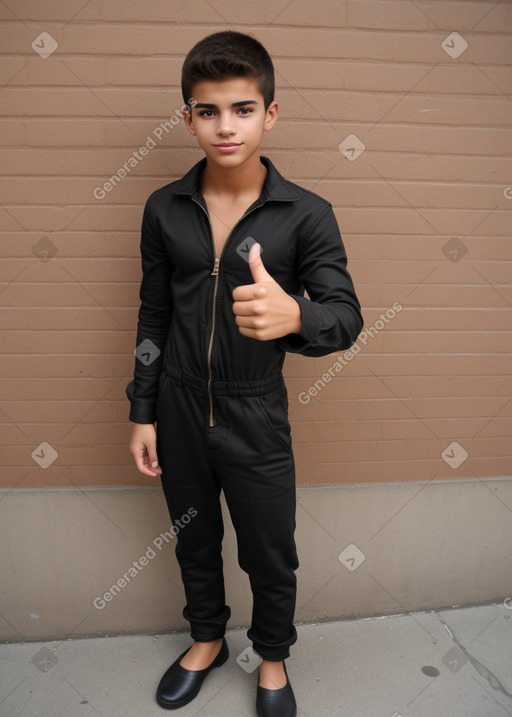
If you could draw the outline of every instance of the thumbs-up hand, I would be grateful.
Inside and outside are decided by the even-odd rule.
[[[261,247],[256,242],[251,248],[249,254],[249,264],[254,283],[237,287],[233,293],[233,310],[236,322],[242,335],[264,341],[280,338],[290,333],[299,333],[302,325],[300,307],[297,301],[285,292],[266,270],[260,255]]]

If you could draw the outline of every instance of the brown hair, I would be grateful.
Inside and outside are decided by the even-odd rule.
[[[192,88],[195,83],[206,80],[219,81],[230,79],[236,77],[247,77],[254,78],[264,99],[265,110],[274,99],[275,85],[274,70],[271,58],[266,49],[254,38],[248,35],[233,31],[222,31],[210,35],[202,39],[190,50],[183,64],[181,85],[184,102],[190,105],[190,99],[192,95]]]

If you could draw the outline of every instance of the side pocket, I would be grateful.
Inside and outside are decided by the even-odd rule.
[[[257,400],[267,425],[277,439],[287,451],[292,452],[292,442],[290,425],[288,419],[288,402],[286,388],[282,387],[268,394],[258,397]]]

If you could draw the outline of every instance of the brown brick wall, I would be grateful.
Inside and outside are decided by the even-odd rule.
[[[204,34],[229,27],[252,33],[267,46],[275,61],[281,114],[277,126],[265,139],[264,150],[286,176],[332,201],[349,255],[349,264],[363,307],[367,328],[350,357],[334,355],[319,359],[288,356],[286,365],[299,481],[310,483],[405,481],[511,475],[512,401],[510,397],[511,304],[512,108],[512,5],[506,2],[287,0],[185,2],[100,0],[6,0],[0,4],[0,161],[2,367],[0,389],[3,399],[0,416],[4,486],[156,485],[136,472],[127,449],[130,431],[124,388],[131,375],[140,277],[139,232],[143,204],[152,190],[183,174],[201,155],[181,123],[156,140],[153,131],[182,105],[178,79],[184,54]],[[93,195],[145,142],[149,134],[157,143],[103,199]],[[357,158],[343,156],[338,145],[353,134],[367,147]],[[30,45],[43,33],[49,33],[34,45],[42,53],[53,37],[59,46],[44,60]]]

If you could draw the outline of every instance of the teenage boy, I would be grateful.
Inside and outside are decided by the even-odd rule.
[[[156,691],[159,705],[174,710],[195,698],[206,675],[229,658],[225,632],[231,609],[226,605],[221,555],[223,527],[219,494],[223,490],[236,534],[240,567],[248,574],[253,597],[252,623],[247,635],[260,659],[256,704],[258,717],[294,717],[297,708],[284,663],[297,636],[293,622],[296,597],[295,480],[286,391],[281,371],[286,351],[317,357],[351,347],[363,326],[358,299],[346,267],[347,258],[330,203],[283,178],[268,159],[260,156],[261,137],[275,125],[278,115],[272,62],[266,50],[254,38],[234,31],[211,34],[192,48],[182,67],[182,92],[188,108],[183,121],[206,155],[181,179],[151,193],[143,212],[141,246],[143,276],[141,284],[135,374],[127,389],[134,425],[130,449],[139,470],[147,476],[160,476],[172,523],[180,522],[176,550],[186,596],[183,616],[190,622],[193,644],[167,669]]]

